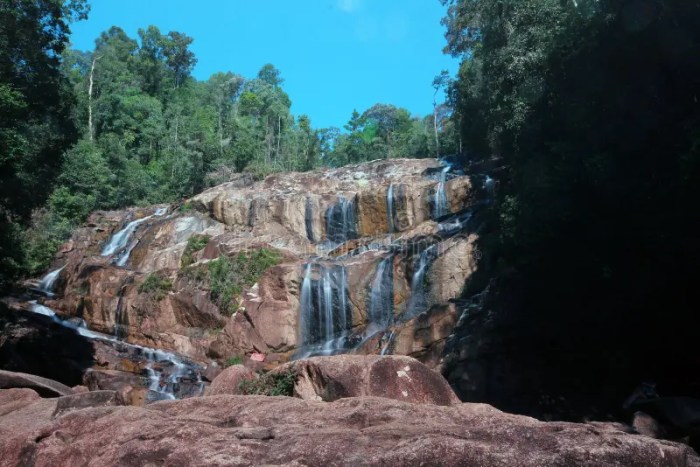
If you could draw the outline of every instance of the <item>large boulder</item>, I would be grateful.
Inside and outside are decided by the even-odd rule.
[[[380,356],[338,355],[330,357],[316,357],[291,362],[274,369],[272,373],[280,375],[291,372],[296,375],[294,391],[295,396],[308,400],[334,401],[342,398],[366,396],[380,397],[421,404],[448,405],[461,403],[444,378],[413,358],[398,356]]]
[[[242,394],[239,388],[241,382],[247,380],[253,380],[257,378],[257,374],[250,369],[242,365],[232,365],[216,376],[205,392],[204,396],[211,396],[223,394],[238,395]]]
[[[26,388],[34,390],[41,395],[45,397],[54,397],[65,396],[73,394],[73,389],[60,383],[49,379],[34,375],[23,373],[0,370],[0,389],[22,388]]]
[[[52,419],[56,400],[41,400],[30,390],[0,391],[0,458],[3,466],[96,465],[102,466],[149,465],[228,466],[273,465],[325,466],[336,465],[431,465],[488,467],[516,465],[520,467],[561,466],[603,467],[608,466],[660,467],[671,466],[699,467],[700,459],[688,446],[626,433],[621,425],[542,422],[524,416],[510,415],[482,404],[462,404],[446,407],[410,403],[375,397],[350,398],[328,403],[280,397],[222,395],[159,403],[144,407],[97,407],[71,411]]]

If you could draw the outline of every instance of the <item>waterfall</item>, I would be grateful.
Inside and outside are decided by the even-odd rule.
[[[428,304],[425,281],[426,273],[432,262],[437,245],[432,245],[421,252],[415,268],[411,283],[411,295],[405,312],[402,317],[405,320],[412,318],[426,309]]]
[[[434,212],[433,213],[433,218],[436,219],[441,217],[450,213],[445,187],[447,173],[451,170],[451,166],[448,165],[444,167],[440,173],[439,181],[436,189],[434,202],[433,205]]]
[[[314,355],[333,355],[345,349],[349,331],[352,327],[352,315],[349,308],[347,277],[347,272],[344,265],[329,265],[308,262],[304,267],[304,276],[302,281],[300,301],[301,339],[301,345],[297,358],[302,358]]]
[[[395,220],[394,200],[393,189],[393,184],[390,184],[387,191],[387,220],[389,231],[390,233],[396,231]]]
[[[328,208],[326,212],[326,234],[329,241],[337,243],[343,243],[351,239],[357,238],[356,219],[355,209],[356,210],[354,201],[340,196],[338,203]]]
[[[51,298],[54,294],[53,292],[55,283],[61,272],[66,266],[60,268],[52,271],[45,275],[40,281],[38,286],[38,290],[47,296]]]
[[[187,363],[181,358],[173,353],[132,344],[126,343],[108,335],[89,330],[83,323],[76,324],[68,320],[62,319],[51,309],[34,301],[29,302],[31,312],[49,317],[57,324],[75,331],[80,335],[88,339],[108,342],[118,347],[144,357],[147,361],[146,372],[149,379],[149,389],[158,393],[160,399],[175,399],[183,394],[181,386],[183,380],[194,380],[197,385],[197,392],[201,393],[203,387],[198,371],[198,367],[194,364]],[[167,375],[165,371],[158,371],[154,369],[154,365],[164,365],[173,368]]]
[[[313,311],[312,282],[311,276],[312,270],[312,265],[310,262],[305,265],[304,270],[305,271],[300,294],[300,305],[301,309],[300,318],[302,341],[307,342],[313,334]]]
[[[438,231],[443,234],[450,236],[455,234],[464,229],[473,215],[472,211],[469,211],[453,217],[445,221],[438,224]]]
[[[391,331],[388,338],[386,343],[383,346],[381,350],[380,355],[384,356],[385,355],[390,355],[392,351],[392,347],[393,341],[395,337],[395,332]]]
[[[393,317],[393,254],[379,262],[371,288],[370,295],[369,318],[370,322],[376,324],[379,328],[384,329],[389,325]]]
[[[101,256],[110,256],[124,249],[127,245],[131,237],[138,227],[140,225],[155,216],[161,216],[167,212],[167,208],[158,208],[154,214],[133,221],[129,223],[122,229],[113,235],[108,242],[103,248],[101,252]],[[127,251],[123,252],[117,262],[118,265],[123,266],[128,259],[131,251],[135,245],[132,245]]]

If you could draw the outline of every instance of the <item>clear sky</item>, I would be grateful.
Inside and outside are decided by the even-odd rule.
[[[195,39],[192,48],[199,60],[193,75],[203,81],[216,71],[229,71],[253,78],[263,64],[271,63],[280,69],[285,82],[283,87],[293,101],[292,110],[296,115],[304,113],[310,116],[315,127],[342,126],[347,122],[354,108],[361,112],[375,103],[388,103],[407,108],[413,114],[425,115],[432,111],[432,78],[445,68],[455,75],[458,62],[441,52],[445,42],[440,22],[445,10],[437,0],[90,0],[91,8],[89,19],[72,25],[72,44],[79,50],[91,50],[99,33],[114,25],[121,27],[134,39],[138,29],[152,24],[158,26],[163,34],[172,30],[185,33]]]

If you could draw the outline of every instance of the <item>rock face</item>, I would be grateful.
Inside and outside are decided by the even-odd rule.
[[[210,385],[206,390],[205,395],[208,396],[212,396],[224,394],[235,395],[240,395],[239,384],[245,380],[253,380],[257,378],[257,375],[251,370],[242,365],[232,365],[216,376]]]
[[[482,404],[460,404],[447,407],[409,403],[374,397],[349,398],[327,403],[283,397],[247,396],[216,396],[157,403],[143,408],[111,406],[73,410],[54,416],[56,400],[40,399],[36,393],[27,389],[0,390],[0,455],[4,466],[98,465],[102,466],[171,465],[209,466],[286,465],[328,466],[333,465],[439,465],[454,466],[580,466],[697,467],[700,460],[688,446],[625,433],[621,426],[613,424],[576,424],[557,422],[542,422],[523,416],[509,415]]]
[[[34,375],[23,373],[12,372],[0,370],[0,389],[23,388],[29,388],[46,397],[68,396],[74,394],[72,389],[56,381]]]
[[[95,364],[95,351],[93,345],[70,329],[58,325],[46,316],[15,311],[0,303],[0,368],[5,370],[32,374],[55,380],[69,386],[80,385],[84,371]]]
[[[281,374],[291,372],[296,375],[294,390],[295,396],[308,400],[334,401],[342,398],[366,396],[382,397],[407,402],[423,404],[445,405],[460,404],[459,400],[447,383],[441,376],[413,358],[394,356],[389,357],[348,355],[340,355],[331,357],[317,357],[291,362],[275,369],[273,373]]]
[[[263,354],[267,365],[274,366],[296,357],[356,352],[374,354],[407,353],[435,366],[444,341],[451,331],[442,313],[430,311],[435,305],[439,311],[460,293],[463,283],[475,272],[476,235],[467,233],[470,210],[477,198],[472,179],[432,159],[394,159],[304,173],[275,174],[257,182],[246,176],[207,190],[177,209],[167,206],[94,213],[60,250],[54,265],[62,268],[55,283],[55,298],[43,302],[63,317],[84,319],[90,329],[138,345],[169,350],[201,362]],[[277,253],[280,263],[257,275],[255,284],[238,285],[222,304],[219,285],[209,273],[211,262],[223,257],[235,259],[263,248]],[[123,369],[125,363],[102,357],[102,369]],[[416,345],[408,343],[411,328],[416,332]],[[132,368],[136,374],[145,368]]]

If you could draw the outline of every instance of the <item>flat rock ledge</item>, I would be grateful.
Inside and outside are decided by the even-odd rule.
[[[145,407],[107,406],[79,408],[55,416],[57,399],[41,399],[35,391],[28,389],[0,390],[0,458],[3,466],[208,466],[286,465],[299,466],[375,466],[432,465],[455,466],[574,466],[699,467],[700,459],[688,446],[627,433],[622,425],[597,423],[583,424],[538,421],[528,417],[506,414],[487,405],[466,403],[447,406],[417,404],[376,397],[353,397],[330,402],[311,401],[288,397],[242,396],[224,395],[158,402]]]

